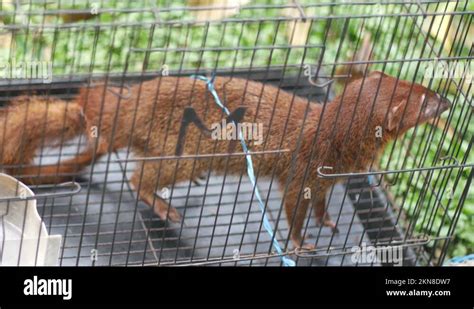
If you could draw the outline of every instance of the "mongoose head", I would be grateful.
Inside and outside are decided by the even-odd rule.
[[[373,89],[379,89],[376,100],[375,107],[375,116],[379,122],[381,122],[386,131],[393,134],[402,133],[415,126],[437,117],[450,108],[451,104],[450,101],[431,90],[419,84],[407,82],[385,74],[381,72],[376,71],[371,73],[367,79],[369,87]],[[376,94],[375,90],[372,96]]]
[[[338,126],[344,127],[351,123],[354,123],[351,128],[347,127],[345,131],[352,131],[369,126],[369,132],[378,127],[382,127],[386,133],[386,137],[392,137],[405,132],[409,129],[425,122],[438,116],[449,108],[451,104],[447,99],[419,84],[407,82],[385,74],[381,72],[375,71],[365,77],[350,83],[346,88],[345,92],[336,100],[341,104],[331,107],[334,109],[340,108],[339,112],[341,121],[338,121]],[[349,117],[348,121],[343,121]]]
[[[363,78],[353,81],[346,85],[344,92],[326,106],[326,110],[322,117],[322,133],[330,137],[330,145],[334,151],[329,151],[326,156],[329,161],[328,165],[339,167],[340,171],[365,170],[369,160],[373,157],[375,151],[381,151],[387,142],[396,138],[411,128],[438,116],[450,107],[450,102],[436,93],[419,84],[415,84],[395,78],[380,72],[373,72]]]

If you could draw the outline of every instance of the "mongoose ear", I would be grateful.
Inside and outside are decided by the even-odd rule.
[[[399,126],[401,121],[404,109],[405,103],[406,105],[406,100],[401,100],[398,104],[394,104],[390,109],[388,113],[387,126],[388,131],[392,131],[396,130]]]

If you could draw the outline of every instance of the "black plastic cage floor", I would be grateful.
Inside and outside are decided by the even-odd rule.
[[[91,184],[83,188],[82,193],[72,197],[55,199],[54,203],[46,201],[38,208],[51,233],[64,235],[64,242],[61,257],[61,265],[92,265],[91,253],[93,249],[97,249],[97,265],[170,264],[192,262],[213,261],[228,257],[266,254],[271,250],[270,237],[262,226],[262,216],[255,198],[252,203],[252,188],[246,176],[238,189],[239,179],[235,177],[227,177],[224,184],[222,176],[211,176],[206,190],[206,184],[197,185],[192,184],[188,193],[189,183],[180,183],[173,189],[172,203],[183,215],[184,224],[165,223],[155,216],[147,206],[140,202],[138,207],[139,211],[135,214],[136,196],[125,183],[122,193],[122,170],[118,163],[109,166],[109,175],[106,186],[101,176],[94,176]],[[318,238],[318,248],[358,246],[363,241],[370,243],[362,225],[357,217],[353,218],[354,208],[349,199],[341,200],[345,189],[341,186],[337,186],[328,210],[335,219],[341,213],[338,224],[339,233],[333,236],[330,229],[315,226],[313,218],[309,219],[307,241],[311,242]],[[280,211],[281,196],[275,183],[267,198],[268,204],[267,216],[274,227]],[[352,265],[351,259],[343,256],[336,256],[329,258],[301,259],[298,265]],[[277,232],[277,238],[282,246],[286,243],[288,228],[283,212]],[[238,262],[237,265],[279,265],[281,259],[275,258]],[[262,196],[267,196],[270,180],[258,181]],[[102,164],[98,163],[95,167],[96,174],[100,174]]]

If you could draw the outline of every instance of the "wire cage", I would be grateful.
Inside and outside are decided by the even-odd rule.
[[[474,232],[474,198],[469,190],[472,184],[474,157],[472,150],[474,136],[471,61],[473,57],[473,5],[467,1],[314,1],[298,0],[147,1],[83,1],[13,0],[0,3],[1,68],[4,75],[0,82],[1,166],[4,172],[28,184],[35,196],[21,197],[22,186],[18,183],[14,192],[0,196],[1,240],[6,243],[7,214],[33,200],[46,229],[38,229],[38,240],[46,233],[63,237],[56,263],[66,266],[153,265],[296,266],[376,266],[397,264],[392,260],[370,258],[362,254],[398,250],[403,265],[442,265],[447,257],[467,253],[458,248],[469,248]],[[74,107],[79,96],[98,85],[103,85],[99,115],[107,109],[107,100],[139,101],[140,96],[152,97],[157,115],[168,110],[141,85],[161,79],[192,80],[195,86],[205,85],[206,102],[227,104],[230,99],[212,91],[220,78],[259,82],[293,99],[305,101],[308,110],[327,107],[358,78],[367,79],[370,71],[381,71],[397,79],[423,85],[452,102],[449,111],[411,129],[388,144],[380,155],[373,156],[362,171],[340,170],[337,165],[319,167],[316,173],[295,175],[316,181],[338,181],[326,194],[326,207],[338,231],[314,221],[311,206],[305,216],[302,231],[305,242],[315,246],[306,248],[295,247],[290,238],[292,227],[283,208],[288,190],[279,182],[277,169],[260,173],[261,156],[276,167],[283,158],[294,154],[295,148],[264,148],[252,152],[256,143],[249,143],[247,151],[234,142],[232,148],[215,148],[211,153],[201,149],[193,153],[180,151],[162,156],[135,152],[126,141],[116,149],[108,149],[90,165],[69,175],[69,181],[52,181],[39,184],[25,178],[24,168],[39,166],[36,176],[40,177],[42,167],[57,167],[57,176],[61,176],[60,162],[79,156],[88,146],[90,132],[82,128],[70,139],[66,118],[62,130],[54,136],[45,136],[55,111],[39,114],[36,99],[53,104],[59,100],[66,106],[66,116],[88,118],[88,111],[77,112]],[[207,169],[184,180],[175,176],[172,184],[161,188],[156,182],[153,199],[164,200],[182,215],[180,222],[160,219],[137,193],[142,182],[131,183],[134,170],[147,162],[172,169],[177,176],[194,166],[229,156],[240,157],[240,172],[217,173],[210,162]],[[187,109],[189,118],[168,115],[168,130],[177,131],[186,121],[190,123],[185,141],[204,117],[199,110]],[[300,129],[286,121],[269,126],[270,134],[289,134]],[[137,128],[118,121],[118,116],[112,122],[112,140],[117,140],[122,131],[131,132]],[[302,185],[295,213],[308,193]],[[6,160],[10,144],[16,146],[12,162]],[[322,194],[312,191],[309,198],[311,203]],[[255,98],[256,105],[262,100],[264,88]],[[357,124],[347,134],[366,128]],[[294,160],[284,169],[293,170],[297,167]],[[170,105],[187,104],[182,97]],[[5,256],[8,247],[1,245],[0,255]],[[261,111],[271,114],[278,112],[276,104],[272,110]],[[17,243],[26,236],[20,229]],[[238,117],[238,111],[230,110],[230,117]],[[10,131],[17,133],[17,140],[11,139]],[[196,143],[208,138],[201,134]],[[22,159],[30,157],[34,155],[32,163]],[[164,85],[162,92],[173,92]]]

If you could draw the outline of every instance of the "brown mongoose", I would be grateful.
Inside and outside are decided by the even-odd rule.
[[[289,149],[289,153],[252,155],[255,169],[259,176],[271,175],[274,171],[281,188],[287,187],[284,203],[287,219],[291,227],[291,239],[295,247],[303,246],[301,232],[308,207],[312,203],[317,222],[335,229],[335,225],[326,213],[326,191],[335,181],[317,177],[317,168],[323,166],[333,166],[332,173],[345,173],[366,170],[367,165],[388,141],[417,125],[438,116],[450,106],[449,101],[423,86],[400,80],[380,72],[373,72],[364,78],[351,82],[341,95],[328,104],[311,104],[306,100],[272,86],[240,78],[217,77],[213,84],[222,102],[232,111],[240,107],[246,108],[243,122],[263,125],[263,143],[251,143],[250,151]],[[131,95],[127,97],[115,95],[120,89],[109,90],[103,86],[82,89],[71,109],[67,109],[59,105],[48,117],[48,122],[54,123],[60,119],[78,120],[81,109],[85,126],[79,133],[98,131],[98,138],[90,136],[88,149],[73,159],[64,161],[57,165],[34,167],[22,170],[25,175],[39,175],[47,180],[64,181],[87,165],[93,163],[93,159],[118,149],[129,147],[137,157],[174,156],[176,148],[183,114],[186,108],[192,107],[207,128],[221,122],[226,116],[214,101],[205,82],[187,77],[162,77],[135,85],[131,89]],[[181,217],[178,211],[156,195],[157,189],[171,186],[176,182],[194,179],[209,170],[219,173],[245,173],[246,163],[243,156],[218,156],[204,159],[179,159],[140,161],[130,180],[140,199],[149,205],[160,218],[178,222]],[[226,153],[230,140],[213,138],[194,125],[190,125],[183,146],[183,155]],[[311,200],[300,197],[303,188],[310,188],[313,196]],[[62,132],[57,128],[44,133],[57,135]],[[242,152],[242,147],[237,143],[234,152]],[[303,176],[307,170],[310,175],[303,184]],[[33,135],[28,137],[30,141],[39,136]],[[37,122],[44,122],[44,118],[38,117]],[[68,128],[78,128],[77,123]]]

